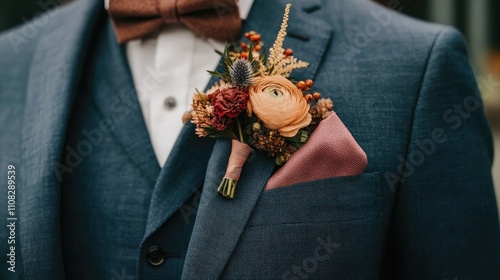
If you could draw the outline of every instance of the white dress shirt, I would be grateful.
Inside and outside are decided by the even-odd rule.
[[[210,75],[205,71],[215,69],[221,57],[214,50],[223,51],[225,43],[199,37],[185,27],[179,26],[167,26],[155,35],[140,39],[131,41],[126,44],[126,52],[133,79],[137,92],[139,101],[154,151],[160,166],[163,166],[182,128],[182,117],[185,111],[190,110],[191,99],[196,89],[203,91],[210,79]],[[241,18],[246,19],[254,0],[239,0],[238,4]],[[106,9],[108,4],[106,0]]]

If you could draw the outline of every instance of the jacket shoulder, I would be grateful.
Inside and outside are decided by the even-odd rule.
[[[88,4],[89,1],[77,1],[60,6],[56,6],[58,1],[55,0],[51,1],[39,1],[40,11],[42,11],[30,20],[22,24],[6,30],[0,33],[0,59],[4,60],[9,59],[17,61],[22,56],[32,53],[40,38],[41,38],[47,33],[51,31],[54,27],[66,25],[71,19],[73,15],[77,14],[82,5]]]
[[[337,1],[325,1],[325,20],[335,27],[335,35],[345,47],[347,56],[355,55],[359,58],[368,57],[390,60],[398,64],[421,62],[425,61],[441,33],[447,33],[444,39],[449,39],[453,41],[459,40],[463,41],[463,37],[455,28],[427,22],[407,16],[401,13],[405,8],[400,0],[389,1],[390,6],[386,7],[371,1],[349,0],[339,0]],[[446,45],[447,40],[438,40]]]
[[[30,20],[20,25],[4,31],[0,33],[0,64],[6,66],[0,68],[0,100],[7,98],[5,95],[11,96],[25,88],[34,55],[41,42],[47,41],[54,32],[61,32],[62,35],[75,36],[71,30],[80,30],[79,26],[84,25],[86,20],[96,4],[95,0],[80,0],[60,6],[55,7],[57,0],[51,1],[40,1],[39,3],[42,13]],[[57,46],[58,42],[51,42],[60,49],[65,49],[62,45]]]

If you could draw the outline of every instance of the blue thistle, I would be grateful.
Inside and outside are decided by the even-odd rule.
[[[253,77],[253,68],[250,62],[246,59],[242,59],[240,58],[235,61],[232,66],[230,70],[230,74],[233,85],[242,88],[247,87],[252,83]]]

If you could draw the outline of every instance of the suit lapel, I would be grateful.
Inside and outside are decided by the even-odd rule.
[[[58,17],[52,19],[44,30],[51,30],[45,34],[39,34],[28,82],[22,138],[23,164],[20,168],[21,192],[19,196],[20,214],[20,241],[25,277],[31,279],[64,279],[64,273],[61,247],[59,214],[60,208],[60,176],[63,171],[58,164],[62,154],[66,128],[70,115],[77,84],[90,38],[102,4],[98,1],[80,1],[58,10]]]
[[[199,208],[184,267],[183,279],[195,279],[201,276],[207,279],[216,279],[220,277],[241,235],[255,205],[268,179],[272,174],[275,167],[274,160],[263,153],[258,152],[247,161],[243,168],[242,175],[238,183],[234,200],[226,200],[215,191],[224,175],[231,148],[231,142],[227,140],[218,140],[215,145],[208,166]],[[310,62],[310,67],[294,72],[293,79],[301,79],[314,78],[330,40],[332,30],[326,23],[305,12],[320,9],[319,1],[306,2],[304,6],[292,8],[288,31],[289,35],[285,41],[285,47],[293,49],[296,56],[302,60]],[[280,28],[282,15],[286,4],[267,0],[256,0],[243,30],[262,32],[262,36],[267,48],[272,45]]]
[[[256,153],[246,162],[236,190],[235,198],[231,200],[222,197],[216,190],[224,175],[231,149],[231,140],[217,140],[208,167],[203,190],[193,232],[186,257],[183,274],[183,279],[195,279],[201,275],[207,279],[218,279],[242,232],[253,208],[267,180],[270,176],[275,166],[274,160],[261,153]]]
[[[203,186],[207,165],[213,149],[215,141],[211,138],[201,138],[195,135],[195,126],[189,122],[184,125],[172,150],[156,181],[151,201],[145,233],[143,238],[143,242],[177,211],[181,205],[187,201],[193,194]],[[205,92],[209,90],[219,79],[212,76],[205,88]],[[216,69],[218,71],[223,71],[223,60],[221,59]]]
[[[143,242],[177,211],[181,205],[187,201],[194,193],[202,187],[209,159],[212,152],[215,141],[211,138],[200,138],[195,133],[195,126],[188,121],[184,125],[169,156],[156,181],[153,192]],[[212,76],[204,91],[208,91],[218,79]],[[218,70],[223,66],[220,64]]]
[[[153,149],[140,106],[130,70],[122,47],[117,43],[113,28],[109,18],[105,25],[105,29],[103,38],[99,43],[99,56],[104,59],[97,59],[96,68],[88,72],[92,77],[92,81],[98,81],[90,83],[92,88],[91,92],[98,108],[102,115],[103,120],[107,120],[109,124],[117,142],[127,154],[136,167],[150,183],[149,188],[153,187],[160,172],[160,167],[158,163]],[[109,77],[107,80],[101,77]]]
[[[208,160],[212,151],[214,140],[210,138],[201,138],[195,135],[195,126],[188,121],[184,126],[156,182],[152,196],[148,217],[145,233],[143,240],[144,241],[168,219],[202,186],[204,178],[204,173],[207,168]]]

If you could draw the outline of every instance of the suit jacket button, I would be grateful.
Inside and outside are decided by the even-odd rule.
[[[146,254],[146,258],[149,264],[153,266],[159,266],[163,264],[165,262],[166,254],[159,246],[154,245],[150,247],[149,248]]]

